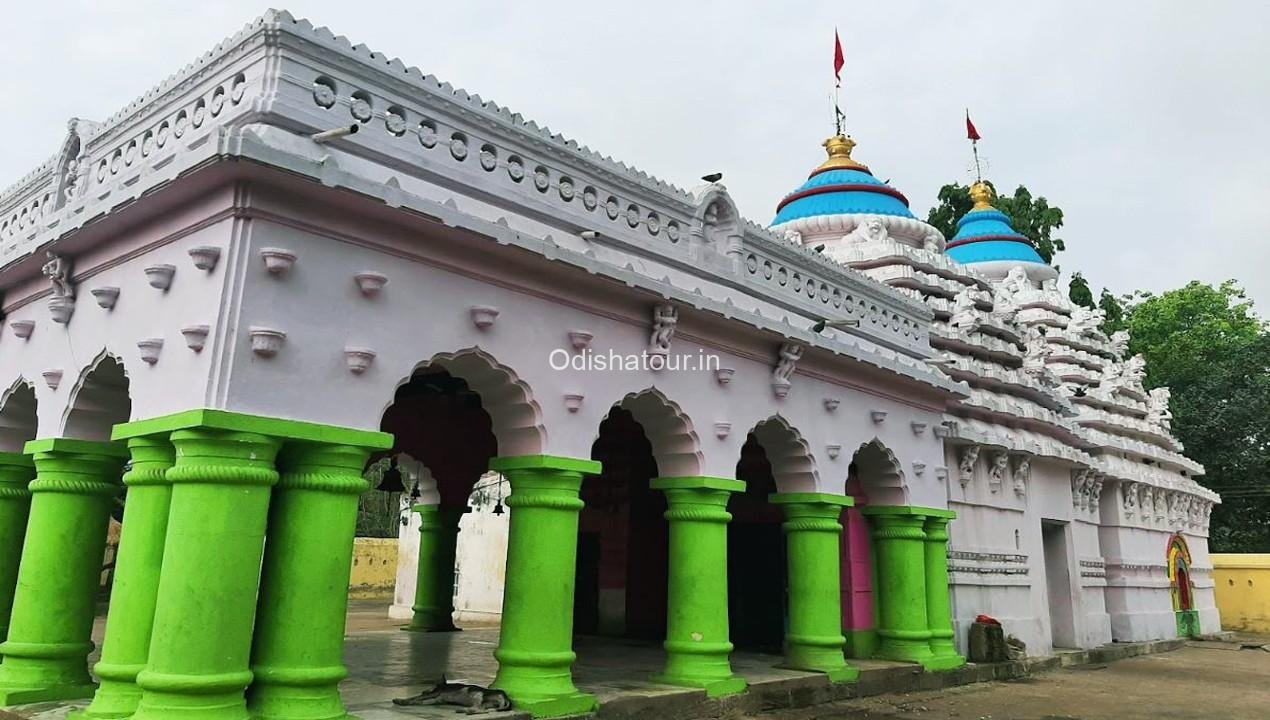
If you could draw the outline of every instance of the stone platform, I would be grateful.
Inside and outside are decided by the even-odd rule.
[[[930,673],[913,664],[873,660],[849,660],[861,671],[858,681],[832,685],[824,675],[777,668],[780,656],[739,651],[733,655],[733,670],[750,684],[748,692],[710,700],[703,691],[655,684],[648,679],[661,669],[663,651],[654,644],[608,638],[581,637],[574,641],[578,659],[574,667],[574,680],[581,691],[596,694],[601,706],[597,718],[629,720],[684,720],[733,716],[772,709],[804,707],[853,697],[937,689],[968,683],[1015,678],[1067,665],[1100,662],[1181,648],[1185,640],[1110,645],[1086,651],[1061,651],[1053,656],[1006,663],[970,665],[951,671]],[[444,673],[449,680],[488,685],[497,669],[492,653],[498,642],[498,628],[475,628],[453,633],[410,633],[401,631],[402,621],[389,620],[380,604],[358,603],[350,612],[344,658],[351,676],[340,686],[347,708],[361,720],[397,720],[456,717],[456,707],[396,707],[390,700],[414,694]],[[52,703],[14,707],[17,717],[35,720],[61,720],[70,711],[86,703]],[[522,712],[482,714],[486,718],[530,718]]]

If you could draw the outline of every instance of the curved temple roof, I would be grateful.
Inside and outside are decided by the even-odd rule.
[[[868,167],[851,158],[851,152],[856,144],[852,138],[836,135],[823,143],[829,155],[828,159],[813,171],[806,182],[783,199],[777,206],[777,213],[771,224],[775,226],[789,221],[816,216],[850,214],[864,214],[885,215],[913,218],[907,198],[898,191],[873,176]]]
[[[990,204],[994,193],[986,183],[978,182],[970,187],[970,194],[975,204],[971,210],[957,222],[957,232],[947,243],[947,255],[961,264],[972,264],[981,262],[1006,261],[1041,264],[1046,264],[1027,237],[1014,230],[1008,217]]]

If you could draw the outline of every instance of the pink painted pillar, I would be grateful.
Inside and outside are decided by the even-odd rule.
[[[843,516],[844,531],[841,535],[841,595],[843,632],[847,639],[846,651],[849,657],[866,657],[871,655],[876,645],[876,636],[874,631],[873,594],[873,576],[868,521],[861,513],[861,507],[867,505],[867,500],[854,480],[848,484],[847,493],[855,498],[856,506],[847,508]]]

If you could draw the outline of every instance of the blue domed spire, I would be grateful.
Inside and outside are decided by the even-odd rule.
[[[886,215],[913,218],[904,195],[874,177],[868,167],[852,159],[849,154],[856,144],[850,137],[839,135],[827,139],[824,145],[830,157],[812,172],[807,181],[778,204],[776,216],[772,222],[773,226],[803,218],[829,215],[862,214]]]
[[[991,205],[992,190],[986,183],[978,182],[970,187],[970,194],[975,203],[973,209],[958,221],[956,235],[946,243],[947,255],[952,259],[963,264],[994,262],[1028,263],[1046,265],[1028,238],[1014,230],[1008,217]]]

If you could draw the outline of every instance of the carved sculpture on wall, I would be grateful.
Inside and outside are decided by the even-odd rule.
[[[1009,293],[1012,299],[1025,292],[1033,289],[1025,270],[1022,266],[1016,265],[1010,269],[1001,285],[1002,289]]]
[[[997,492],[1002,484],[1009,469],[1009,455],[1007,451],[1002,450],[994,453],[992,457],[992,463],[989,468],[989,481],[991,492]]]
[[[979,316],[975,306],[972,288],[966,286],[955,297],[953,303],[953,310],[950,320],[950,324],[962,333],[967,334],[975,331],[979,324]]]
[[[865,217],[853,230],[844,236],[842,240],[843,244],[860,243],[879,243],[889,239],[889,234],[883,221],[880,217],[871,215]]]
[[[1077,335],[1083,335],[1096,332],[1105,319],[1105,311],[1098,309],[1090,309],[1078,306],[1073,311],[1068,326],[1068,330]]]
[[[1127,515],[1132,515],[1138,505],[1137,501],[1138,493],[1137,483],[1131,482],[1125,482],[1120,484],[1120,490],[1122,497],[1122,507]]]
[[[1122,358],[1127,351],[1130,338],[1130,333],[1126,330],[1119,330],[1110,335],[1110,342],[1114,351]]]
[[[1026,496],[1027,484],[1030,478],[1030,469],[1031,457],[1028,455],[1022,455],[1018,459],[1013,470],[1012,477],[1013,490],[1015,494],[1021,497]]]
[[[1046,374],[1046,358],[1053,352],[1053,347],[1048,341],[1043,330],[1036,326],[1028,327],[1025,344],[1025,352],[1023,364],[1023,371],[1038,377]]]
[[[649,343],[649,354],[666,356],[669,352],[677,323],[677,309],[669,303],[655,306],[653,314],[653,328]]]
[[[1101,493],[1104,485],[1104,478],[1100,475],[1095,475],[1090,482],[1087,483],[1089,495],[1089,507],[1090,511],[1097,513],[1099,509]]]
[[[933,254],[942,254],[944,246],[942,237],[936,233],[930,233],[925,236],[923,240],[923,249]]]
[[[773,371],[773,381],[789,383],[792,375],[803,352],[803,346],[797,343],[787,342],[781,345],[779,352],[779,360]]]
[[[1087,503],[1087,484],[1090,471],[1086,468],[1080,468],[1072,471],[1071,476],[1071,491],[1073,508],[1083,510]]]
[[[978,461],[981,447],[977,445],[968,445],[961,452],[959,456],[959,481],[963,489],[970,483],[974,476],[975,467]]]
[[[1125,361],[1121,375],[1121,380],[1124,386],[1141,390],[1145,376],[1146,360],[1142,354],[1137,354]]]
[[[51,282],[54,297],[69,298],[73,299],[75,295],[73,285],[71,281],[71,265],[69,260],[62,256],[51,251],[46,252],[47,260],[43,267],[42,272]]]

